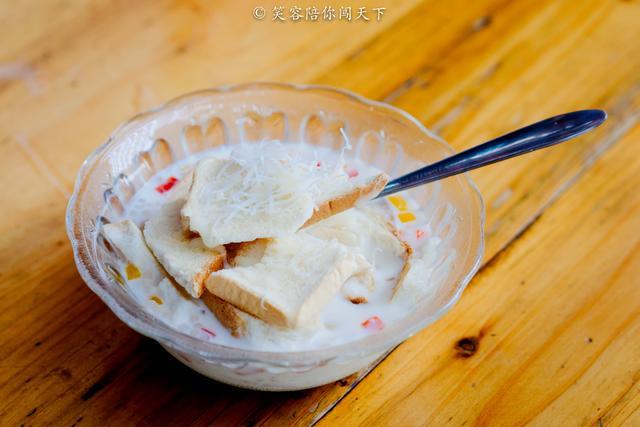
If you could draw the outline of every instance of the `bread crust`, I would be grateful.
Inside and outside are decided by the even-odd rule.
[[[244,312],[272,325],[287,328],[295,328],[304,324],[313,323],[318,312],[340,288],[349,277],[360,275],[371,278],[370,265],[361,255],[355,254],[337,242],[327,242],[306,234],[279,239],[274,239],[272,245],[267,245],[263,255],[259,257],[253,256],[253,251],[244,259],[236,259],[238,266],[211,275],[205,283],[208,291],[230,303]]]
[[[305,222],[301,228],[304,228],[318,222],[351,208],[361,199],[367,197],[372,197],[381,192],[389,180],[389,176],[383,173],[372,178],[368,183],[363,186],[355,188],[349,192],[327,201],[316,207],[311,217]],[[190,229],[189,219],[181,213],[181,223],[184,229],[185,237],[191,239],[199,237],[198,233]],[[241,245],[254,242],[248,242],[232,243],[225,245],[228,249],[234,250],[233,245]],[[196,179],[193,179],[190,186],[189,191],[190,191]]]
[[[193,281],[194,288],[200,298],[201,298],[205,290],[205,282],[208,277],[212,273],[221,269],[224,267],[224,255],[221,254],[205,266],[205,268],[194,276]]]
[[[168,203],[153,217],[144,224],[143,235],[146,243],[156,259],[170,275],[174,279],[186,289],[194,298],[200,298],[205,288],[204,282],[211,273],[224,267],[225,253],[223,247],[213,248],[207,248],[201,243],[194,241],[194,237],[186,236],[179,221],[179,208],[183,200],[179,198]]]
[[[394,225],[388,222],[387,227],[391,232],[399,241],[403,247],[405,251],[403,256],[404,260],[404,264],[402,269],[399,274],[395,285],[392,291],[392,299],[393,297],[403,281],[410,268],[410,259],[413,252],[413,248],[407,243],[401,239],[399,231],[395,227]]]
[[[245,336],[247,333],[247,323],[241,316],[237,308],[231,304],[207,291],[202,294],[201,299],[204,303],[214,314],[221,324],[229,330],[232,336],[239,338]]]
[[[349,192],[327,201],[319,205],[314,211],[311,217],[305,223],[302,228],[306,227],[330,217],[353,207],[360,199],[376,195],[382,190],[389,180],[389,176],[385,174],[379,174],[363,186],[355,188]]]
[[[247,291],[238,288],[235,281],[222,276],[216,276],[214,281],[209,280],[207,290],[213,295],[212,291],[231,290],[237,293],[237,305],[245,308],[241,310],[268,323],[276,326],[287,327],[291,326],[286,315],[279,309],[275,307],[267,301],[264,301],[259,297]],[[235,308],[238,306],[227,303]],[[220,299],[226,302],[226,299]]]

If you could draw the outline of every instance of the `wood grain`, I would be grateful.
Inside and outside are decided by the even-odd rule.
[[[345,414],[360,408],[349,422],[393,421],[399,410],[415,415],[406,422],[420,421],[428,399],[442,390],[454,398],[439,402],[438,414],[464,407],[465,420],[505,415],[496,408],[472,412],[482,399],[457,376],[460,359],[450,360],[451,347],[461,336],[476,336],[494,302],[489,295],[497,269],[539,267],[538,276],[569,273],[595,260],[578,255],[561,262],[501,266],[518,245],[554,244],[566,238],[550,230],[536,237],[549,205],[558,206],[568,197],[589,198],[596,188],[572,185],[637,122],[640,109],[640,5],[636,2],[604,1],[404,1],[394,2],[382,23],[373,25],[299,26],[253,21],[249,15],[255,2],[112,1],[23,4],[0,7],[3,41],[0,66],[25,65],[26,75],[0,82],[0,175],[13,189],[0,192],[0,204],[11,207],[0,223],[0,360],[0,420],[4,424],[211,424],[310,424],[330,411],[327,420],[345,420]],[[487,266],[464,297],[478,303],[477,310],[457,311],[404,345],[369,375],[362,373],[338,383],[305,392],[270,394],[244,391],[211,382],[180,366],[157,345],[123,326],[85,286],[76,274],[64,232],[63,212],[74,176],[83,158],[124,118],[180,93],[221,83],[268,79],[329,84],[353,89],[366,96],[389,101],[414,114],[460,149],[533,120],[575,108],[604,107],[611,113],[607,126],[579,141],[473,173],[488,201]],[[510,371],[530,375],[528,381],[498,376],[485,392],[491,404],[501,405],[498,386],[513,385],[521,395],[537,397],[513,412],[524,420],[540,408],[560,418],[571,417],[573,405],[580,411],[593,389],[585,386],[553,411],[536,401],[550,396],[526,364],[539,360],[522,348]],[[515,297],[554,302],[545,312],[553,317],[567,297],[575,312],[595,290],[590,287],[574,301],[542,280],[545,293],[520,295],[518,285],[493,310],[495,322],[509,315]],[[632,384],[600,415],[604,423],[637,418],[638,387]],[[598,377],[609,373],[615,379],[635,355],[632,345],[595,370],[601,394],[620,393],[620,383]],[[406,391],[390,392],[387,385],[390,366],[406,383],[425,382],[433,395],[420,389],[405,407],[397,404]],[[533,349],[555,332],[534,327],[538,310],[514,324],[509,336],[533,336]],[[486,357],[481,374],[504,370],[505,359]],[[591,320],[586,314],[566,321],[567,331]],[[570,349],[582,349],[556,328],[558,339]],[[610,327],[629,335],[619,317],[612,317]],[[454,372],[451,380],[426,366]],[[626,248],[615,247],[610,256],[622,256]],[[540,361],[556,360],[556,354],[544,354]],[[635,306],[618,300],[628,314]],[[482,353],[489,334],[480,339]],[[578,357],[574,370],[586,363]],[[606,353],[611,347],[596,340]],[[613,219],[603,229],[618,226]],[[537,371],[548,374],[538,361]],[[475,356],[464,361],[475,365]]]
[[[505,52],[504,44],[513,38],[518,46],[532,37],[531,29],[521,23],[520,19],[536,22],[539,28],[551,22],[561,22],[567,8],[553,8],[551,15],[541,2],[513,2],[495,11],[485,10],[488,15],[482,15],[474,22],[485,22],[484,26],[458,44],[456,49],[440,61],[448,63],[439,67],[422,65],[431,77],[427,85],[422,80],[425,74],[414,77],[393,94],[391,102],[408,110],[433,127],[443,120],[436,118],[432,123],[429,115],[447,117],[448,125],[440,129],[456,148],[463,148],[483,139],[545,116],[594,105],[607,109],[611,115],[604,129],[584,137],[578,142],[558,147],[553,150],[534,154],[473,173],[474,180],[479,184],[487,203],[487,241],[486,260],[492,260],[511,241],[536,220],[544,209],[564,192],[581,173],[603,152],[638,121],[640,98],[637,74],[640,64],[636,63],[611,71],[595,61],[590,74],[581,70],[591,65],[578,59],[590,55],[597,57],[614,51],[617,57],[623,45],[636,50],[635,45],[623,39],[631,34],[612,29],[630,27],[629,23],[640,18],[640,10],[636,7],[630,10],[623,4],[619,10],[609,3],[605,14],[595,2],[585,7],[575,19],[588,21],[599,15],[598,27],[590,30],[596,34],[602,50],[593,51],[593,38],[567,40],[566,44],[555,34],[546,39],[546,33],[535,35],[541,38],[540,51],[532,50]],[[378,56],[362,59],[363,63],[347,62],[319,81],[336,84],[331,75],[345,76],[352,71],[371,69],[376,61],[393,64]],[[544,85],[531,92],[522,92],[519,74],[536,67],[542,69]],[[444,97],[460,89],[462,99],[466,99],[464,109],[444,103],[438,106],[439,96]],[[461,82],[454,81],[468,64],[480,68],[479,78]],[[502,71],[491,64],[500,59],[500,55],[510,58],[515,69]],[[481,117],[471,125],[454,117],[465,110]],[[480,136],[455,134],[468,126],[475,126]],[[569,77],[585,79],[563,91],[562,85]],[[558,104],[541,114],[556,94]],[[484,92],[490,94],[497,90],[502,90],[499,97],[475,95]],[[270,420],[276,425],[286,419],[271,415]],[[344,392],[335,387],[331,392],[338,399]],[[491,135],[483,132],[492,126],[498,126]],[[491,120],[491,116],[506,117],[505,121]],[[564,59],[560,54],[568,50],[574,51]],[[556,75],[556,68],[565,69],[563,75]],[[384,68],[388,73],[385,78],[392,79],[390,68]],[[286,404],[290,412],[298,403]],[[451,79],[438,74],[451,74]],[[639,58],[637,50],[631,57]],[[571,31],[568,26],[559,31]],[[492,113],[484,114],[485,109]]]
[[[386,359],[326,416],[319,425],[420,425],[425,423],[463,425],[559,425],[594,424],[601,419],[618,426],[640,409],[637,392],[640,375],[640,345],[636,339],[640,330],[640,234],[640,159],[635,154],[640,134],[640,125],[595,164],[568,193],[546,210],[526,232],[500,256],[500,261],[479,274],[463,299],[445,319],[403,344]]]
[[[457,149],[468,147],[533,121],[574,109],[594,107],[606,108],[611,119],[599,133],[588,135],[579,142],[566,144],[471,173],[487,202],[487,232],[489,236],[486,257],[490,258],[528,224],[533,217],[555,197],[557,192],[638,119],[640,52],[637,44],[631,41],[640,38],[640,26],[633,24],[640,20],[640,5],[605,1],[560,2],[554,1],[515,1],[485,9],[475,24],[476,31],[454,45],[432,53],[420,67],[424,70],[414,75],[391,97],[392,103],[404,109],[438,132]],[[324,77],[321,81],[333,84],[356,69],[374,69],[376,61],[388,62],[376,56],[359,63],[342,64],[345,69],[335,73],[339,78]],[[411,40],[411,46],[426,44],[428,37],[425,33],[423,41]],[[385,80],[392,80],[390,68],[386,68]],[[380,96],[356,86],[359,91],[372,96]]]

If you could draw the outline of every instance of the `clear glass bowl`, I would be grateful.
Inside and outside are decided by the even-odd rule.
[[[102,224],[122,218],[123,208],[136,191],[159,170],[191,153],[225,144],[268,140],[301,141],[338,148],[343,144],[339,128],[344,127],[353,145],[356,155],[395,177],[452,154],[453,149],[406,113],[390,105],[365,99],[352,93],[327,87],[264,83],[255,83],[200,91],[177,98],[156,109],[136,116],[116,129],[106,142],[88,157],[81,167],[66,214],[67,233],[72,244],[76,265],[83,279],[121,320],[140,333],[156,340],[182,362],[208,377],[237,386],[265,390],[294,390],[308,388],[332,382],[364,368],[390,349],[444,315],[457,300],[479,266],[484,246],[483,236],[484,214],[483,201],[475,185],[466,174],[410,190],[430,217],[432,230],[443,239],[434,260],[431,284],[436,286],[433,298],[418,303],[415,310],[402,320],[389,325],[381,332],[349,343],[311,351],[254,351],[229,347],[203,341],[174,330],[141,308],[121,284],[114,252],[101,236]]]

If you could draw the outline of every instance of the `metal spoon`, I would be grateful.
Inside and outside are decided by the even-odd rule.
[[[390,181],[376,198],[382,197],[431,182],[455,175],[490,164],[566,141],[597,127],[605,121],[607,116],[605,111],[593,109],[572,112],[552,117],[512,132],[422,168]]]

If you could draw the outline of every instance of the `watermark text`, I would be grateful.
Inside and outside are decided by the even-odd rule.
[[[252,14],[254,19],[260,21],[268,19],[272,21],[283,22],[334,22],[338,21],[349,22],[381,22],[386,11],[386,7],[345,7],[325,6],[319,7],[313,6],[304,8],[296,6],[288,7],[277,5],[272,8],[267,8],[260,6],[254,8]]]

